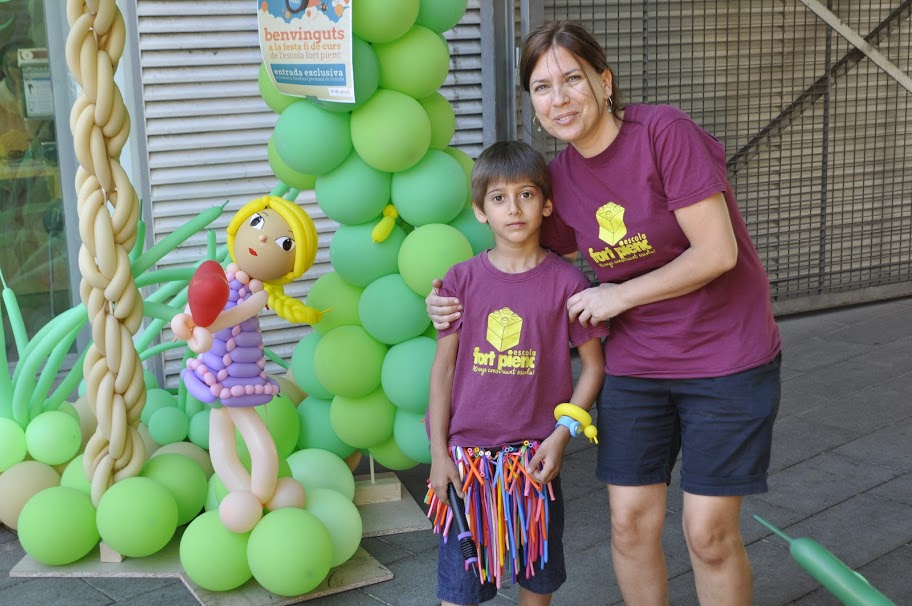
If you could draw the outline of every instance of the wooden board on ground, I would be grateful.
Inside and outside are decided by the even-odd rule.
[[[355,492],[353,501],[356,506],[366,505],[383,502],[397,501],[402,499],[402,485],[398,477],[392,472],[383,472],[374,474],[373,482],[370,475],[363,475],[355,476]]]
[[[27,555],[10,571],[9,577],[136,577],[177,578],[181,580],[202,606],[282,606],[341,592],[392,579],[393,573],[360,547],[346,563],[331,570],[326,579],[314,590],[302,596],[290,597],[278,596],[269,592],[252,579],[240,588],[226,592],[211,592],[198,586],[185,576],[179,558],[179,537],[175,537],[165,548],[155,554],[142,558],[125,558],[121,563],[104,563],[99,560],[99,551],[97,547],[82,560],[66,566],[47,566],[36,561]]]
[[[393,501],[381,502],[363,505],[358,507],[361,514],[363,527],[362,536],[367,537],[379,536],[431,529],[431,524],[425,513],[404,487],[400,485],[400,499]]]

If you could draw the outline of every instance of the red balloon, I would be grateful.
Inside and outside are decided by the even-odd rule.
[[[196,326],[207,327],[216,320],[228,301],[230,288],[223,269],[219,263],[213,260],[209,260],[202,263],[195,273],[189,284],[188,295],[188,301],[192,318]]]

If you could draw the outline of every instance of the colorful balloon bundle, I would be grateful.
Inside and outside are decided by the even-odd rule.
[[[538,445],[534,441],[514,446],[506,446],[496,452],[472,448],[450,447],[450,454],[456,464],[463,482],[464,505],[467,524],[475,543],[477,558],[473,563],[482,581],[493,582],[499,589],[505,576],[515,583],[521,573],[527,578],[548,562],[548,538],[547,531],[550,514],[550,501],[554,498],[550,482],[544,486],[532,478],[526,470]],[[429,505],[428,517],[432,519],[434,531],[452,539],[457,534],[449,532],[454,520],[454,511],[441,502],[430,489],[425,500]],[[469,567],[470,558],[465,561]]]
[[[450,48],[441,33],[453,27],[465,13],[466,0],[403,0],[397,3],[352,0],[355,103],[334,103],[284,96],[276,90],[264,68],[260,71],[259,87],[264,100],[279,116],[268,149],[269,162],[277,177],[290,187],[315,189],[318,205],[327,216],[340,224],[330,244],[330,258],[334,271],[320,277],[313,285],[305,303],[317,309],[332,308],[295,349],[291,365],[293,380],[310,396],[297,408],[303,424],[298,446],[326,448],[344,458],[357,450],[367,450],[381,464],[392,469],[405,469],[430,460],[428,442],[422,422],[427,407],[429,375],[436,335],[426,315],[423,299],[430,292],[432,280],[443,275],[450,266],[493,244],[489,229],[476,221],[471,209],[468,178],[473,160],[462,151],[447,146],[455,133],[455,113],[449,102],[437,91],[447,78]]]

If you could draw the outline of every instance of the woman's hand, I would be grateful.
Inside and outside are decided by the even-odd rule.
[[[445,504],[449,505],[447,487],[451,482],[455,488],[460,498],[464,496],[462,492],[462,484],[457,467],[449,455],[442,455],[432,458],[430,476],[430,485],[437,499]]]
[[[191,350],[198,354],[207,352],[212,346],[212,333],[208,328],[197,326],[193,320],[191,315],[186,313],[179,313],[172,318],[171,324],[171,328],[177,339],[186,341]]]
[[[605,283],[598,286],[587,289],[571,296],[566,303],[570,322],[574,322],[578,319],[583,326],[593,326],[610,319],[629,309],[620,298],[621,293],[619,284]]]
[[[461,317],[462,306],[457,298],[451,297],[446,297],[440,296],[438,290],[442,285],[442,280],[437,279],[433,281],[433,286],[432,290],[426,299],[427,312],[436,330],[443,330],[449,327],[451,322],[455,321]]]

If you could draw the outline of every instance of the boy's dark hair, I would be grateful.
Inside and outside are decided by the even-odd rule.
[[[474,164],[471,174],[471,194],[473,206],[484,212],[484,201],[488,188],[494,183],[504,182],[511,183],[521,181],[528,181],[538,188],[545,200],[551,199],[551,183],[546,162],[542,155],[529,144],[519,141],[504,141],[494,143],[482,152]]]

